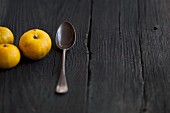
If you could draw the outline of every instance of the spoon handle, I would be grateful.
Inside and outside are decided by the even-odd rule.
[[[59,93],[64,93],[68,92],[68,87],[65,74],[65,61],[66,53],[66,49],[63,49],[62,62],[62,66],[60,75],[58,83],[56,88],[56,92]]]

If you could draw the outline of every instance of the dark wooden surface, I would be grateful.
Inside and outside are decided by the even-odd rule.
[[[139,42],[138,31],[138,17],[137,0],[126,0],[122,1],[116,0],[113,1],[107,0],[102,4],[102,0],[97,1],[99,2],[94,1],[92,21],[91,42],[90,49],[92,53],[90,63],[91,76],[89,87],[89,112],[92,113],[137,113],[140,111],[140,107],[142,102],[143,88],[143,81],[141,69],[141,56]]]
[[[28,30],[34,28],[44,29],[51,37],[53,44],[51,51],[44,60],[36,61],[32,61],[27,59],[23,56],[18,66],[8,70],[0,70],[0,113],[170,113],[170,1],[166,0],[0,0],[0,26],[5,26],[9,28],[13,31],[15,38],[15,45],[18,46],[18,42],[21,35]],[[77,40],[76,44],[72,49],[68,51],[66,61],[66,71],[69,88],[69,92],[63,96],[55,93],[55,88],[58,78],[60,72],[62,51],[55,46],[55,34],[59,25],[66,20],[72,22],[75,26],[77,33]]]

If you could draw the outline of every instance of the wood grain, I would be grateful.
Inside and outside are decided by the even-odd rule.
[[[85,0],[71,0],[73,1],[65,0],[21,0],[10,0],[8,1],[4,0],[0,0],[0,15],[1,19],[0,24],[9,28],[13,31],[15,38],[15,45],[18,46],[18,42],[21,35],[25,32],[30,29],[37,28],[45,30],[51,36],[53,44],[51,51],[47,57],[42,60],[38,61],[32,61],[27,59],[23,56],[18,66],[12,69],[8,70],[0,70],[0,113],[61,113],[84,113],[86,106],[86,100],[87,78],[87,49],[85,45],[86,35],[88,31],[89,15],[89,11],[90,2]],[[67,53],[66,64],[66,74],[69,86],[69,93],[65,95],[61,95],[55,94],[55,88],[59,75],[61,64],[61,58],[62,52],[56,48],[55,43],[55,34],[61,22],[66,21],[66,20],[72,22],[75,27],[77,31],[77,41],[75,46]]]
[[[38,28],[46,31],[51,37],[53,44],[51,51],[44,60],[34,61],[28,60],[23,56],[18,66],[8,70],[0,70],[0,113],[86,113],[170,113],[170,39],[170,1],[166,0],[21,0],[0,0],[0,26],[5,26],[11,29],[15,37],[14,45],[18,46],[20,36],[29,29]],[[67,53],[66,64],[66,71],[69,88],[69,93],[65,95],[59,95],[55,93],[55,88],[59,75],[61,64],[62,51],[55,46],[55,34],[59,25],[65,20],[72,22],[76,29],[77,33],[77,41],[75,46]]]
[[[92,19],[91,38],[90,49],[91,55],[90,64],[89,71],[90,69],[89,86],[89,99],[88,101],[89,113],[139,113],[141,108],[143,95],[143,83],[142,70],[139,38],[138,29],[139,22],[138,19],[138,0],[104,0],[106,1],[100,0],[97,1],[93,0]]]
[[[143,112],[146,113],[170,113],[170,1],[166,0],[145,0],[139,2],[140,16],[139,20],[141,25],[140,28],[141,50],[142,48],[143,69],[144,81],[144,89],[143,108]]]

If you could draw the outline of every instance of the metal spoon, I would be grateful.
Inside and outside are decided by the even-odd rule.
[[[58,47],[59,48],[63,50],[62,61],[62,66],[60,75],[58,83],[56,88],[56,92],[59,93],[64,93],[68,92],[68,87],[65,74],[65,63],[66,51],[72,47],[75,43],[76,39],[76,33],[74,28],[72,24],[71,23],[66,21],[67,22],[63,22],[59,27],[56,34],[56,44]]]

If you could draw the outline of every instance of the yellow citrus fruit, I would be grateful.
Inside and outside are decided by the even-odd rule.
[[[6,69],[14,67],[19,63],[20,59],[20,53],[19,49],[15,46],[11,44],[0,44],[0,68],[5,69]]]
[[[0,44],[12,44],[14,42],[14,38],[13,34],[8,28],[4,27],[1,27],[0,25]]]
[[[19,47],[23,53],[24,55],[25,56],[30,59],[34,60],[38,60],[44,58],[49,52],[51,48],[52,43],[51,40],[50,36],[45,32],[42,30],[36,29],[32,29],[34,30],[30,30],[23,34],[20,39],[19,43]]]

